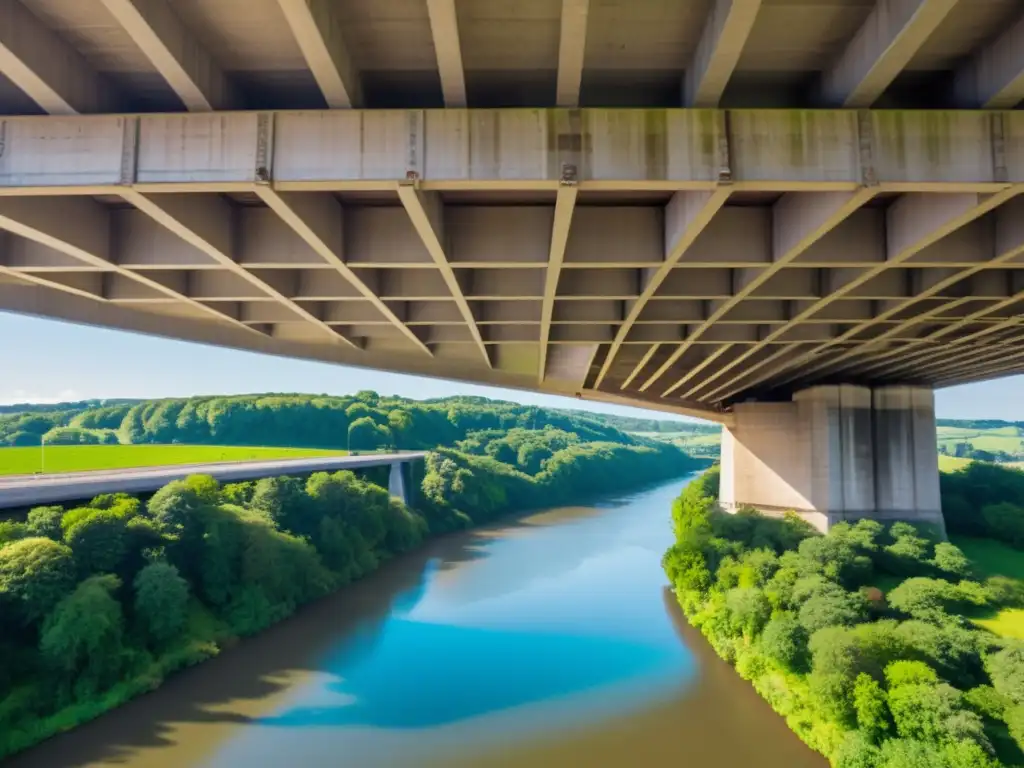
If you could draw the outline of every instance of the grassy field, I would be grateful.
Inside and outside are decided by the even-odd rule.
[[[341,455],[345,451],[295,448],[189,445],[99,445],[93,446],[49,446],[45,448],[45,472],[50,473],[152,466],[251,460],[266,460]],[[0,475],[28,474],[40,471],[41,450],[37,447],[19,447],[15,448],[0,448]]]
[[[1001,544],[992,540],[961,537],[953,537],[952,542],[962,549],[969,559],[980,577],[1003,576],[1024,582],[1024,553]],[[1002,636],[1024,639],[1024,609],[1016,608],[1006,608],[992,614],[972,619],[974,623]]]
[[[937,431],[938,444],[952,451],[956,443],[966,442],[976,449],[988,451],[1003,451],[1010,454],[1024,454],[1024,436],[1019,428],[1011,426],[983,430],[958,427],[938,426]]]
[[[940,454],[939,457],[939,467],[940,471],[947,472],[956,470],[971,463],[971,459],[956,457]]]

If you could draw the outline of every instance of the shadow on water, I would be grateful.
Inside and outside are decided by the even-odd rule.
[[[158,689],[67,733],[63,733],[2,763],[5,768],[77,768],[97,763],[128,762],[137,750],[174,746],[173,725],[185,723],[220,724],[263,722],[262,715],[270,701],[288,690],[306,675],[324,673],[324,659],[337,655],[339,639],[345,639],[342,654],[347,665],[372,654],[381,639],[380,634],[392,613],[408,611],[422,599],[434,569],[451,568],[487,557],[486,538],[494,535],[495,527],[444,536],[383,565],[379,570],[331,595],[300,609],[295,615],[213,659],[171,677]],[[502,521],[501,530],[512,530],[529,525],[520,519],[512,518]]]

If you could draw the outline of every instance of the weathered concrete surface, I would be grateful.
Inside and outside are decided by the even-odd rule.
[[[869,388],[850,385],[819,386],[798,392],[791,403],[740,403],[735,408],[735,425],[723,430],[721,504],[730,512],[747,505],[774,513],[794,510],[822,531],[842,519],[905,520],[935,524],[944,529],[940,504],[933,392],[925,388],[904,386]]]
[[[153,491],[167,483],[194,474],[207,474],[222,482],[250,480],[268,476],[383,466],[392,466],[390,484],[395,483],[396,469],[403,464],[422,460],[426,454],[421,452],[353,455],[335,457],[184,465],[41,475],[27,475],[0,477],[0,508],[31,506],[72,500],[87,499],[99,494],[120,492],[133,493]],[[404,501],[407,497],[402,473],[397,469],[398,484],[389,490]]]

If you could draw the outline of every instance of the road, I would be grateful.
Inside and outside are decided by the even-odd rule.
[[[156,490],[168,482],[194,474],[208,474],[222,482],[240,481],[275,475],[362,468],[421,460],[426,454],[422,452],[405,452],[401,453],[357,455],[262,461],[246,461],[115,469],[42,475],[20,475],[0,477],[0,508],[31,506],[74,500],[87,499],[99,494],[117,492],[137,493]]]

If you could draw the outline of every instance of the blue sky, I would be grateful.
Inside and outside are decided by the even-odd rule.
[[[472,394],[533,404],[640,415],[638,410],[530,393],[304,361],[286,359],[0,312],[0,347],[5,368],[0,371],[0,404],[23,402],[49,402],[97,398],[141,398],[262,392],[294,392],[348,394],[364,388],[418,399],[458,394]],[[1024,376],[941,390],[937,393],[937,413],[943,418],[997,418],[1024,421]],[[651,418],[668,418],[667,414],[647,411]]]

